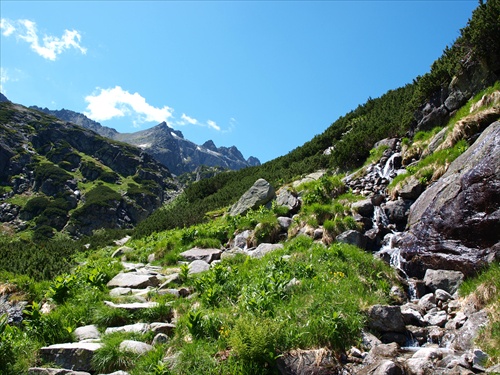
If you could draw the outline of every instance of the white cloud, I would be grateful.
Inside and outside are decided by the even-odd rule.
[[[15,28],[9,21],[5,19],[1,19],[0,22],[0,30],[3,30],[2,34],[5,36],[10,36],[15,30]]]
[[[216,130],[219,131],[221,130],[219,126],[213,121],[212,120],[208,120],[207,123],[207,125],[211,128]]]
[[[229,124],[227,128],[226,129],[221,132],[223,133],[230,133],[234,130],[238,123],[236,119],[233,117],[232,116],[229,120]]]
[[[85,101],[88,102],[87,111],[85,115],[96,121],[102,121],[109,120],[116,117],[132,116],[134,125],[137,126],[145,122],[155,122],[160,123],[172,117],[173,109],[167,106],[161,108],[157,108],[147,103],[145,98],[138,93],[132,94],[118,86],[110,89],[100,89],[99,93],[85,97]]]
[[[10,78],[7,72],[7,69],[0,67],[0,93],[1,91],[4,95],[6,92],[4,86],[5,83],[8,82]]]
[[[37,30],[36,23],[32,21],[24,19],[20,20],[12,21],[5,19],[1,19],[0,26],[3,35],[7,37],[13,34],[19,39],[26,41],[35,52],[42,57],[51,61],[55,61],[58,55],[59,55],[66,50],[72,48],[79,50],[82,54],[86,54],[87,49],[80,45],[81,40],[81,36],[79,32],[75,30],[65,30],[61,38],[44,34],[41,45]]]
[[[198,120],[188,116],[187,115],[183,113],[180,120],[186,122],[183,125],[188,123],[193,125],[198,124],[199,124]]]
[[[132,123],[136,128],[146,122],[154,122],[159,123],[168,120],[170,126],[179,127],[193,125],[211,128],[217,131],[222,130],[215,121],[209,120],[202,122],[184,113],[177,120],[173,115],[174,109],[167,106],[160,108],[155,107],[147,103],[145,98],[138,93],[132,94],[119,86],[113,88],[105,89],[97,88],[95,93],[84,98],[88,105],[84,114],[88,117],[96,121],[104,121],[127,116],[132,118]]]

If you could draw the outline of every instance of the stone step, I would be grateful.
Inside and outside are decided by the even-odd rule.
[[[96,351],[102,347],[102,343],[87,343],[78,342],[74,343],[67,343],[51,345],[47,347],[42,347],[40,350],[40,354],[45,362],[52,363],[64,369],[70,369],[77,371],[92,372],[93,370],[91,366],[93,356]]]
[[[136,289],[143,289],[147,287],[155,287],[160,284],[160,280],[157,275],[145,274],[140,274],[133,272],[126,273],[119,273],[107,283],[108,288],[122,287]]]
[[[126,303],[116,304],[110,301],[104,301],[105,304],[110,307],[115,308],[120,308],[133,312],[143,309],[148,309],[156,307],[159,305],[157,302],[144,302]]]

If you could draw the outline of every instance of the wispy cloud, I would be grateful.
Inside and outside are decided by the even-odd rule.
[[[217,123],[211,120],[209,120],[206,122],[209,127],[218,131],[219,131],[222,129],[216,124]]]
[[[145,122],[163,122],[172,117],[173,109],[167,106],[160,108],[155,107],[147,103],[145,98],[138,93],[132,94],[118,86],[108,89],[98,88],[98,93],[85,97],[85,101],[88,103],[86,115],[90,118],[96,121],[103,121],[118,117],[131,116],[135,126],[139,126]]]
[[[33,51],[42,57],[51,61],[55,61],[59,55],[67,49],[74,48],[81,52],[82,54],[86,54],[87,49],[81,46],[81,36],[79,32],[75,30],[64,30],[62,37],[57,37],[49,35],[44,35],[41,43],[38,33],[36,23],[32,21],[24,19],[12,21],[7,19],[2,18],[0,21],[0,28],[4,36],[8,37],[12,35],[17,36],[15,37],[28,43]]]
[[[211,120],[207,120],[206,122],[202,122],[183,113],[180,119],[181,120],[174,120],[173,124],[180,127],[188,125],[196,125],[211,128],[217,131],[220,131],[221,129],[216,123],[215,121]]]
[[[9,81],[10,78],[8,74],[7,69],[0,67],[0,92],[4,93],[4,94],[6,93],[5,88],[5,83]]]
[[[139,128],[143,123],[150,122],[154,122],[158,123],[166,121],[175,128],[192,125],[207,127],[220,132],[221,129],[214,120],[209,120],[203,122],[184,113],[178,119],[173,115],[174,109],[166,105],[160,108],[151,105],[147,103],[146,99],[137,92],[133,94],[119,86],[110,89],[97,88],[94,93],[85,97],[85,100],[88,104],[86,110],[85,115],[96,121],[104,121],[122,117],[130,117],[134,126]]]

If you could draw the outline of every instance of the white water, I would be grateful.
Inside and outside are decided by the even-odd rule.
[[[400,153],[393,153],[389,158],[385,164],[383,169],[378,165],[375,167],[378,174],[381,178],[386,178],[384,179],[392,180],[392,179],[391,175],[395,168],[394,167],[394,159],[399,156],[400,156]]]
[[[389,220],[384,210],[384,209],[379,206],[375,206],[374,208],[374,212],[372,222],[373,222],[373,226],[377,228],[380,226],[387,227],[389,224]]]

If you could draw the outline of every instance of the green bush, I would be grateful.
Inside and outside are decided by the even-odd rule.
[[[45,181],[49,179],[53,180],[55,185],[63,185],[64,183],[72,178],[71,174],[70,174],[61,168],[53,164],[49,163],[40,163],[34,168],[34,172],[35,182],[38,186],[40,185]]]
[[[50,202],[46,197],[34,197],[28,201],[22,210],[22,211],[26,212],[30,214],[34,217],[34,216],[38,216],[40,214],[49,206]]]
[[[275,321],[270,319],[255,318],[251,315],[247,315],[237,320],[229,335],[228,342],[234,353],[243,366],[249,370],[262,369],[268,367],[274,367],[276,359],[278,355],[277,349],[280,339],[281,325]]]
[[[95,352],[92,358],[92,367],[99,373],[109,373],[121,370],[125,371],[133,368],[140,355],[135,353],[120,350],[119,346],[123,340],[127,338],[127,335],[119,334],[112,334],[104,337],[103,340],[103,346]]]

